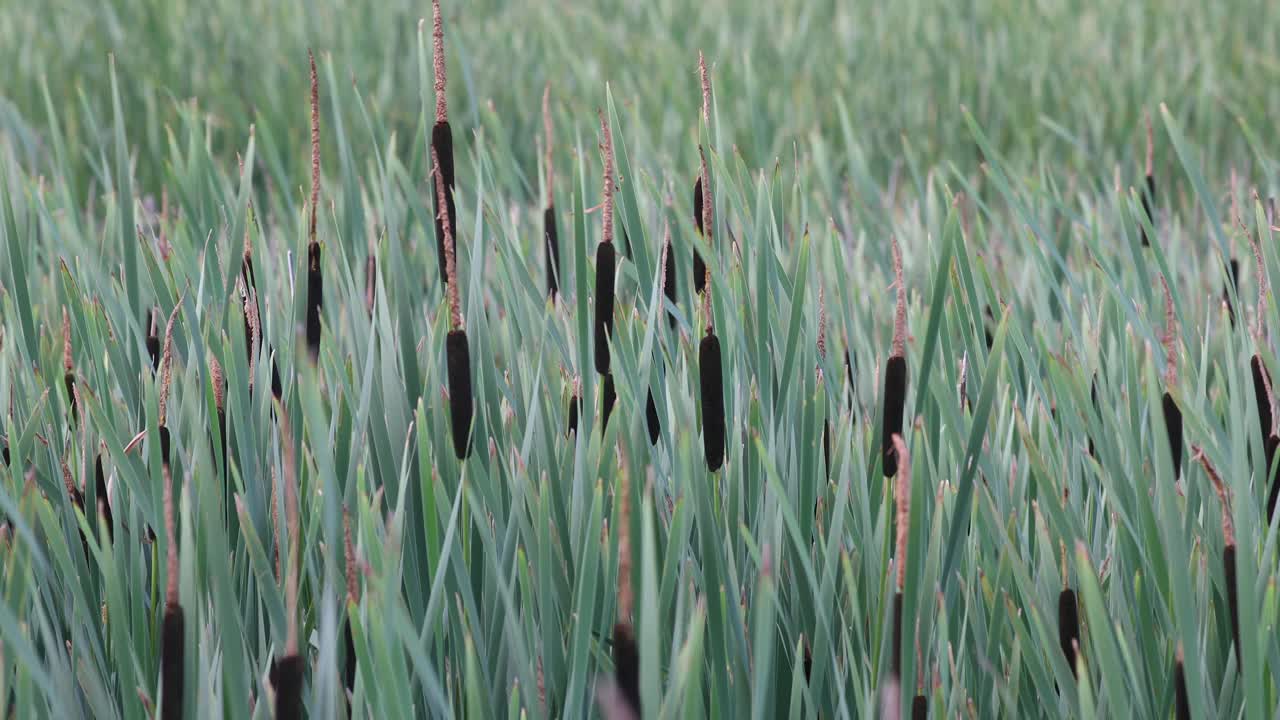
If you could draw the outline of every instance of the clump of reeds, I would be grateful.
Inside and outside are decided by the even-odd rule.
[[[1162,399],[1162,407],[1168,438],[1175,479],[1179,477],[1184,452],[1183,448],[1182,415],[1179,407],[1171,394],[1171,390],[1176,385],[1177,358],[1176,319],[1173,302],[1166,278],[1161,274],[1160,279],[1164,295],[1166,327],[1162,340],[1166,355],[1166,365],[1164,374],[1165,390]]]
[[[443,244],[446,272],[446,292],[448,300],[451,329],[446,338],[446,354],[452,436],[456,456],[460,459],[468,458],[471,450],[470,433],[474,410],[468,337],[464,328],[461,314],[451,219],[448,215],[441,218],[447,241]],[[433,173],[436,179],[438,207],[445,207],[444,183],[441,179],[441,168],[437,150],[432,148]],[[438,28],[439,19],[438,1],[436,7]]]
[[[898,469],[894,490],[895,514],[895,542],[894,559],[896,564],[895,591],[893,600],[892,673],[895,678],[901,680],[901,653],[903,641],[903,594],[905,582],[909,532],[911,483],[909,454],[902,436],[895,433],[890,440],[894,447]]]
[[[359,590],[356,561],[352,540],[350,517],[348,507],[343,506],[344,553],[346,571],[348,614],[353,614],[359,603]],[[345,686],[349,694],[353,695],[357,662],[350,619],[344,629],[345,670],[344,674]],[[352,707],[348,702],[348,715],[350,716]]]
[[[1142,206],[1144,215],[1153,228],[1155,224],[1155,215],[1153,210],[1156,200],[1156,183],[1153,172],[1154,156],[1154,149],[1153,130],[1149,114],[1145,116],[1146,128],[1146,153],[1145,176],[1146,184],[1145,191],[1142,196]],[[1150,242],[1145,225],[1140,227],[1142,246],[1149,246]]]
[[[321,316],[323,304],[323,276],[321,266],[321,248],[317,240],[317,219],[320,188],[320,140],[318,82],[313,53],[308,49],[311,87],[311,160],[312,180],[308,251],[306,323],[305,328],[307,349],[310,360],[314,363],[318,359],[321,336]]]
[[[700,394],[703,423],[704,448],[708,469],[713,473],[723,465],[725,453],[725,438],[726,434],[722,356],[720,342],[714,331],[711,278],[709,266],[705,271],[703,294],[704,313],[706,322],[705,333],[699,347]],[[704,203],[702,209],[705,227],[710,228],[711,203],[709,195],[709,184],[703,184]],[[699,147],[703,177],[707,178],[707,167],[704,150]]]
[[[646,423],[651,445],[656,445],[660,435],[661,429],[660,419],[655,399],[651,387],[647,393],[646,412]]]
[[[630,541],[630,486],[628,473],[625,467],[620,467],[618,493],[618,594],[617,598],[618,618],[612,633],[612,647],[617,683],[624,699],[636,718],[643,718],[639,683],[640,661],[632,621],[634,595],[631,582],[632,564]]]
[[[168,539],[167,558],[167,582],[162,634],[161,669],[161,704],[163,720],[180,720],[183,716],[183,702],[185,689],[185,619],[179,596],[178,536],[176,530],[174,488],[168,464],[162,467],[164,515],[165,530]]]
[[[434,164],[438,170],[433,177],[437,202],[435,221],[441,284],[448,285],[448,258],[456,253],[456,210],[454,198],[455,182],[452,135],[448,117],[446,70],[443,43],[443,26],[439,0],[433,0],[433,55],[434,87],[436,103],[435,122],[432,129],[430,145]]]
[[[1213,486],[1221,507],[1221,524],[1224,541],[1222,556],[1226,594],[1233,641],[1237,657],[1237,667],[1243,659],[1241,651],[1236,578],[1236,547],[1229,492],[1218,473],[1201,448],[1193,447],[1193,460],[1199,461]]]
[[[67,309],[63,306],[62,311],[63,364],[64,368],[64,382],[67,394],[68,403],[73,423],[78,422],[79,413],[76,390],[76,380],[74,368],[70,321]]]
[[[599,117],[603,138],[604,171],[603,182],[602,237],[596,253],[596,281],[594,303],[594,345],[595,369],[604,376],[610,372],[611,357],[608,343],[613,333],[613,317],[615,294],[616,253],[613,245],[614,193],[612,138],[610,129],[604,114],[600,110]]]
[[[299,555],[301,551],[299,540],[298,493],[295,452],[289,418],[282,405],[277,410],[280,421],[280,439],[283,457],[283,484],[286,520],[288,565],[284,580],[287,621],[286,641],[283,655],[271,668],[270,679],[275,691],[275,720],[302,720],[302,690],[304,666],[298,647],[298,617]]]
[[[543,220],[546,260],[546,279],[548,296],[554,301],[559,291],[560,253],[554,202],[553,128],[550,107],[550,94],[551,86],[549,80],[544,89],[542,107],[545,142],[544,150],[545,154],[544,166],[546,193],[546,202]]]
[[[903,275],[901,250],[895,238],[892,244],[895,284],[897,295],[892,350],[885,367],[884,388],[884,412],[882,438],[882,457],[883,473],[885,477],[893,477],[898,471],[898,461],[892,437],[902,434],[907,384],[907,371],[905,353],[906,331],[906,291]]]
[[[1184,669],[1184,656],[1182,644],[1179,643],[1176,652],[1174,675],[1175,695],[1175,720],[1190,720],[1191,716],[1189,708],[1189,702]]]
[[[1077,673],[1077,655],[1080,637],[1077,596],[1067,583],[1066,551],[1064,545],[1062,552],[1063,587],[1059,595],[1058,604],[1058,622],[1060,646],[1074,677]]]

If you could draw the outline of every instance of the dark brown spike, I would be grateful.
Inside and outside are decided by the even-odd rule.
[[[1280,473],[1277,473],[1277,460],[1280,456],[1280,437],[1274,434],[1267,437],[1264,444],[1267,466],[1267,477],[1270,490],[1268,498],[1268,523],[1274,518],[1278,500],[1280,500]]]
[[[609,342],[613,334],[614,318],[616,255],[612,242],[602,242],[596,249],[596,280],[594,310],[594,347],[595,369],[602,375],[609,373],[611,360]]]
[[[651,388],[649,388],[646,407],[646,418],[648,431],[651,442],[655,446],[660,436],[661,428],[660,418],[653,393]]]
[[[1223,301],[1227,307],[1230,324],[1234,329],[1236,322],[1236,304],[1233,298],[1238,297],[1239,287],[1239,261],[1235,258],[1231,258],[1229,262],[1229,277],[1230,287],[1224,286],[1222,295]]]
[[[891,655],[892,660],[891,671],[895,678],[901,678],[901,654],[903,638],[903,594],[900,589],[894,592],[893,603],[893,629]],[[905,562],[905,557],[898,561]]]
[[[884,413],[882,439],[882,457],[883,473],[885,477],[894,477],[898,470],[897,454],[892,441],[893,436],[902,434],[905,406],[907,371],[905,357],[892,355],[886,363],[884,382]]]
[[[567,434],[571,435],[577,433],[578,429],[580,409],[582,404],[582,398],[575,394],[570,399],[568,413]]]
[[[831,425],[829,419],[824,419],[823,436],[822,438],[824,463],[826,478],[829,482],[831,474]]]
[[[1098,404],[1097,385],[1097,375],[1096,372],[1092,376],[1090,392],[1091,403],[1095,412],[1100,412]],[[1091,456],[1097,458],[1095,442],[1091,434],[1088,438],[1088,451]]]
[[[1176,657],[1174,673],[1175,699],[1175,720],[1190,720],[1191,716],[1185,676],[1183,654],[1181,645],[1179,644]]]
[[[1183,425],[1181,412],[1176,402],[1167,391],[1162,397],[1162,408],[1167,431],[1170,451],[1171,462],[1173,466],[1175,480],[1179,477],[1184,454],[1183,439]]]
[[[270,673],[270,680],[275,692],[275,720],[301,720],[303,716],[302,691],[304,671],[303,659],[298,654],[291,654],[283,657],[273,664]]]
[[[1260,355],[1254,354],[1250,361],[1250,367],[1261,436],[1265,440],[1271,436],[1273,431],[1273,420],[1271,402],[1268,387],[1270,383],[1268,371]]]
[[[701,341],[699,349],[700,392],[705,455],[709,471],[714,472],[720,469],[724,461],[726,424],[725,411],[722,356],[720,342],[715,334],[709,332]]]
[[[439,175],[433,177],[434,195],[438,197],[442,192],[445,199],[442,212],[442,206],[437,199],[435,215],[435,225],[438,248],[439,270],[442,287],[448,282],[446,263],[447,251],[456,254],[456,206],[454,197],[455,189],[455,169],[451,129],[448,121],[438,122],[433,126],[431,138],[431,149],[438,159]],[[447,238],[442,217],[446,218],[451,229]],[[446,241],[450,245],[446,251]]]
[[[671,243],[670,224],[664,222],[664,237],[662,253],[663,273],[662,278],[663,292],[673,309],[677,306],[677,276],[673,248]],[[670,328],[676,328],[677,318],[674,309],[666,314]]]
[[[700,175],[693,186],[693,210],[696,230],[699,236],[706,237],[705,230],[703,226],[703,202],[702,179]],[[699,294],[703,292],[706,281],[706,265],[696,245],[693,250],[694,284],[695,292]]]
[[[308,247],[307,304],[305,332],[308,355],[313,364],[317,361],[319,353],[322,329],[321,318],[323,307],[323,278],[321,258],[321,246],[313,240]]]
[[[113,521],[111,508],[108,495],[108,489],[105,477],[102,454],[100,452],[95,459],[95,496],[98,513],[102,519],[106,530],[108,542],[113,542]]]
[[[448,333],[446,341],[446,354],[449,390],[450,414],[453,442],[455,453],[458,459],[464,459],[470,456],[472,444],[470,438],[474,410],[469,345],[466,331],[455,330]]]
[[[603,434],[607,428],[608,423],[615,406],[617,398],[615,385],[612,374],[603,375],[602,387],[601,410],[602,423],[601,426],[601,433]]]
[[[560,253],[557,224],[554,205],[548,205],[544,212],[544,232],[546,259],[546,280],[548,296],[555,299],[559,292],[560,260]]]
[[[633,630],[629,623],[619,622],[613,627],[612,642],[613,658],[618,684],[623,696],[637,718],[643,717],[641,703],[639,675],[640,663]]]
[[[180,605],[170,604],[165,607],[163,618],[161,660],[161,720],[181,720],[184,716],[185,675],[185,622],[183,610]]]
[[[917,695],[913,698],[911,716],[913,720],[927,720],[928,712],[928,704],[925,695]]]
[[[1077,673],[1076,656],[1080,638],[1079,631],[1078,606],[1075,593],[1069,588],[1064,588],[1060,593],[1058,603],[1058,622],[1060,646],[1074,677]]]
[[[1222,553],[1225,585],[1231,630],[1237,659],[1237,667],[1243,660],[1241,649],[1237,587],[1236,548],[1233,542],[1225,545]]]

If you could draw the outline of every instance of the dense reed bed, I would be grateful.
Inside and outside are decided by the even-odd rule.
[[[211,3],[194,15],[131,0],[99,6],[68,0],[91,24],[55,49],[40,41],[66,20],[17,4],[0,15],[11,82],[0,99],[0,419],[0,714],[6,718],[585,717],[1269,717],[1277,702],[1277,428],[1273,387],[1280,243],[1271,197],[1280,193],[1279,100],[1262,91],[1280,46],[1277,14],[1246,6],[1229,42],[1189,30],[1221,26],[1219,12],[1182,0],[1134,13],[1110,0],[1097,9],[1038,7],[997,33],[989,8],[747,6],[611,8],[443,2],[420,24],[416,9],[321,0],[307,22],[258,4]],[[1092,39],[1103,11],[1144,53],[1114,53],[1114,38]],[[131,28],[109,59],[99,36]]]

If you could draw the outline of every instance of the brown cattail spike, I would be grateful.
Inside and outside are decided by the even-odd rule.
[[[711,87],[708,72],[703,54],[700,50],[698,56],[700,78],[702,95],[702,112],[703,120],[709,127],[710,123]]]
[[[820,282],[818,296],[818,331],[816,345],[817,351],[820,360],[826,360],[827,322],[827,314],[824,289]]]
[[[907,298],[904,276],[902,255],[900,246],[895,237],[891,242],[893,258],[894,285],[896,289],[896,302],[891,356],[905,357]]]
[[[455,252],[457,226],[456,221],[457,216],[454,195],[454,159],[451,128],[448,121],[446,86],[446,73],[443,42],[443,26],[439,0],[433,0],[433,62],[436,109],[435,121],[431,135],[432,165],[438,168],[435,179],[437,204],[435,225],[440,263],[441,284],[447,283],[447,271],[446,254]],[[442,214],[447,217],[450,227],[447,244]]]
[[[1229,490],[1222,480],[1216,469],[1200,447],[1192,446],[1192,460],[1201,464],[1213,487],[1221,505],[1222,517],[1221,521],[1225,544],[1235,546],[1234,527],[1230,512],[1231,507]]]
[[[72,354],[71,329],[68,311],[63,305],[62,313],[63,357],[64,371],[64,383],[73,422],[78,422],[79,416],[79,411],[76,388],[76,381]]]
[[[167,415],[168,399],[171,388],[172,378],[173,332],[174,326],[185,295],[180,296],[169,317],[166,325],[161,364],[162,364],[161,386],[159,390],[158,407],[159,411],[158,416],[160,426],[167,426]]]
[[[164,525],[168,542],[166,567],[167,571],[166,598],[162,636],[161,679],[162,720],[180,720],[183,716],[185,661],[185,624],[183,612],[179,600],[179,569],[173,481],[168,466],[162,465]]]
[[[283,406],[279,405],[276,410],[280,421],[280,439],[282,454],[284,502],[286,519],[288,566],[285,576],[285,591],[287,622],[287,630],[285,650],[286,655],[297,655],[298,649],[297,607],[299,578],[298,571],[300,549],[299,542],[299,506],[297,468],[292,430],[288,415]]]
[[[1079,644],[1079,630],[1078,607],[1075,593],[1069,588],[1064,588],[1059,594],[1058,611],[1059,633],[1060,645],[1072,674],[1077,675],[1077,648]]]
[[[306,346],[313,364],[318,357],[321,337],[321,317],[323,302],[323,276],[321,270],[321,249],[317,241],[317,221],[320,186],[320,141],[318,80],[313,53],[308,49],[311,84],[311,161],[312,179],[307,274]]]
[[[168,540],[167,555],[167,565],[166,604],[172,606],[179,606],[179,578],[178,537],[176,531],[175,504],[174,489],[170,471],[167,465],[162,467],[164,519],[166,535]]]
[[[311,181],[312,179],[309,229],[308,238],[311,243],[316,242],[318,204],[320,187],[320,138],[319,117],[318,78],[313,53],[308,49],[310,75],[311,167]]]
[[[1184,668],[1184,656],[1182,644],[1179,643],[1176,652],[1174,679],[1175,688],[1175,720],[1190,720],[1191,716]]]
[[[710,181],[705,152],[700,144],[699,151],[701,168],[702,220],[705,240],[709,246],[712,241],[712,202],[710,192]],[[714,323],[711,310],[711,276],[710,265],[704,264],[703,296],[704,312],[706,323],[706,333],[711,334],[714,330]]]
[[[1236,544],[1231,511],[1230,492],[1214,467],[1201,448],[1192,446],[1193,460],[1199,461],[1213,486],[1221,507],[1221,522],[1224,541],[1223,559],[1224,579],[1233,639],[1236,648],[1238,665],[1241,659],[1236,571]]]
[[[613,241],[614,186],[614,172],[613,151],[611,131],[607,120],[602,110],[597,110],[602,133],[603,141],[602,149],[604,166],[603,181],[603,208],[602,243],[609,243]]]
[[[677,295],[675,263],[672,251],[670,225],[669,221],[664,221],[662,256],[661,260],[663,271],[661,276],[662,292],[674,310],[668,311],[668,322],[671,327],[675,327],[677,320],[674,308],[677,303]]]
[[[896,588],[900,593],[904,588],[906,573],[907,546],[909,533],[911,482],[909,454],[902,436],[896,433],[891,439],[898,459],[898,471],[895,486],[895,559],[897,564]]]
[[[445,270],[451,330],[464,330],[460,307],[460,303],[456,272],[456,261],[453,236],[452,219],[445,210],[445,185],[442,175],[439,156],[434,146],[432,152],[433,173],[436,181],[437,204],[440,209],[438,218],[442,225],[445,239],[444,246]]]
[[[611,359],[609,342],[613,334],[613,320],[616,265],[616,252],[613,246],[614,182],[612,139],[608,123],[601,110],[599,116],[603,139],[602,149],[604,157],[602,238],[596,254],[596,271],[594,341],[595,369],[603,376],[610,372]]]
[[[436,123],[446,123],[448,119],[448,114],[446,90],[446,71],[443,42],[443,25],[439,0],[433,0],[433,56],[434,88],[436,99],[436,108],[435,119]]]
[[[347,600],[349,607],[354,608],[359,602],[359,596],[355,556],[353,548],[349,508],[344,503],[343,511],[344,551],[347,585]],[[354,692],[356,661],[354,644],[351,627],[351,622],[347,622],[344,629],[345,663],[345,686],[349,692]]]

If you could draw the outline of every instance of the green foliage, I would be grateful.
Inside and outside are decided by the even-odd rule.
[[[346,627],[357,656],[354,717],[580,717],[598,715],[597,690],[613,671],[608,637],[617,618],[619,487],[629,478],[631,575],[646,717],[881,717],[893,654],[891,613],[898,563],[905,563],[901,706],[923,686],[933,717],[1170,717],[1175,652],[1183,647],[1192,716],[1265,718],[1280,699],[1276,531],[1270,520],[1249,357],[1280,371],[1271,342],[1252,335],[1258,289],[1245,228],[1260,239],[1265,277],[1280,283],[1280,245],[1251,189],[1275,195],[1279,16],[1263,3],[890,3],[861,9],[835,2],[607,3],[605,8],[525,1],[445,3],[457,174],[459,282],[471,357],[475,452],[456,459],[446,398],[448,312],[438,272],[426,149],[434,110],[424,8],[404,2],[206,3],[58,1],[0,9],[0,62],[12,76],[0,100],[0,395],[11,462],[0,477],[0,711],[21,718],[145,718],[158,703],[181,702],[192,718],[271,716],[269,670],[284,649],[289,611],[275,559],[290,556],[282,521],[285,448],[293,448],[300,491],[299,622],[309,716],[343,716]],[[602,182],[595,109],[609,115],[618,167],[617,221],[634,250],[619,259],[611,363],[618,403],[603,433],[590,325]],[[893,329],[890,235],[903,245],[908,300],[906,428],[912,503],[905,557],[897,557],[892,485],[881,476],[882,373]],[[308,45],[316,47],[321,94],[323,339],[314,365],[305,351]],[[701,436],[698,347],[706,320],[691,289],[694,248],[710,263],[727,426],[725,468],[708,474]],[[1167,390],[1181,407],[1186,446],[1202,448],[1231,491],[1242,647],[1232,651],[1219,502],[1201,465],[1188,462],[1175,485],[1160,400]],[[179,502],[177,539],[163,533],[160,461],[155,438],[161,394],[145,346],[150,308],[177,313],[168,413]],[[186,629],[186,698],[158,698],[166,548],[176,540]],[[542,224],[545,175],[535,146],[544,82],[551,80],[562,296],[546,300]],[[245,235],[253,251],[264,347],[251,365],[237,284]],[[708,146],[715,205],[714,236],[698,238],[688,204],[700,141]],[[1080,677],[1059,650],[1056,600],[1065,585],[1080,598]],[[1142,214],[1143,113],[1156,124],[1157,216]],[[1177,382],[1165,387],[1161,274],[1169,279],[1176,314]],[[673,331],[660,285],[662,225],[671,223],[679,281]],[[63,380],[61,312],[67,308],[81,413],[73,423]],[[224,481],[210,360],[224,368],[230,470]],[[109,480],[115,543],[99,527],[92,468],[100,452]],[[715,110],[708,127],[698,121],[697,50],[711,60]],[[348,603],[342,513],[350,510],[360,597]],[[1243,266],[1234,326],[1221,300],[1229,258]],[[576,434],[565,434],[576,381],[584,404]],[[644,413],[650,390],[662,420],[652,446]],[[63,463],[91,513],[77,511],[63,485]],[[818,353],[820,287],[826,298],[826,355]],[[274,362],[284,383],[280,406],[267,392]],[[823,465],[823,427],[831,422],[831,474]],[[1278,303],[1266,302],[1260,324],[1274,328]],[[377,260],[371,312],[364,268]]]

